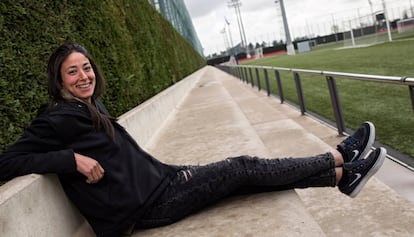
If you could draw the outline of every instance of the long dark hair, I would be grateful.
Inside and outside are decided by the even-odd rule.
[[[51,105],[57,102],[72,102],[77,101],[85,104],[90,112],[92,121],[97,130],[104,129],[105,133],[114,139],[114,129],[111,122],[112,118],[99,112],[95,104],[95,100],[101,95],[103,94],[105,87],[105,80],[102,72],[94,60],[85,47],[75,43],[65,43],[54,50],[49,59],[47,68],[48,86],[49,100]],[[82,54],[87,57],[94,71],[96,83],[94,92],[91,99],[91,103],[90,103],[83,99],[75,97],[62,87],[61,66],[62,64],[72,52],[77,52]]]

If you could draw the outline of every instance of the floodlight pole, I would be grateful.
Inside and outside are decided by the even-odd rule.
[[[223,34],[224,44],[227,51],[229,48],[228,44],[229,45],[226,31],[226,27],[225,27],[219,32],[222,34]]]
[[[276,0],[275,3],[280,3],[281,10],[283,22],[286,38],[286,42],[287,54],[290,55],[295,55],[295,52],[294,47],[292,43],[290,33],[288,24],[285,9],[284,4],[284,0]]]
[[[247,42],[243,24],[240,9],[241,4],[240,0],[229,0],[228,3],[228,7],[234,7],[237,19],[240,35],[241,41],[241,45],[242,47],[247,49]]]
[[[240,1],[240,6],[239,4],[237,8],[239,19],[240,17],[240,23],[242,31],[243,37],[245,44],[246,48],[248,43],[247,42],[247,41],[244,27],[242,18],[240,10],[241,3]]]
[[[233,48],[234,44],[233,43],[231,31],[230,24],[230,23],[225,17],[225,21],[228,27],[229,34],[230,40],[230,48]]]
[[[385,0],[382,0],[383,9],[384,13],[384,17],[386,22],[387,29],[389,42],[392,42],[391,30],[388,18],[387,10],[385,2]]]

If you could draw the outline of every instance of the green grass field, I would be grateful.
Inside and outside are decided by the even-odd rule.
[[[345,124],[347,128],[355,129],[361,123],[366,120],[374,122],[377,128],[377,141],[378,141],[414,158],[414,118],[408,86],[404,86],[385,83],[366,82],[341,78],[336,78],[337,85],[344,116]],[[363,48],[343,49],[337,49],[343,46],[343,43],[314,47],[311,52],[300,54],[294,56],[280,55],[245,62],[244,65],[257,65],[316,70],[321,70],[378,75],[414,77],[414,38],[405,36],[391,42],[378,44]],[[301,74],[302,84],[307,109],[333,121],[334,117],[330,100],[326,79],[322,76]],[[283,90],[287,100],[296,103],[298,102],[292,73],[281,72]],[[270,73],[272,93],[277,94],[277,90],[274,73]],[[259,71],[263,76],[263,71]]]

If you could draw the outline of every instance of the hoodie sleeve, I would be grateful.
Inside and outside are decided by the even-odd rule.
[[[46,173],[68,173],[76,171],[76,162],[74,158],[74,151],[71,149],[66,149],[57,135],[56,130],[53,125],[46,116],[40,116],[35,118],[29,128],[27,128],[24,134],[16,143],[12,145],[2,154],[0,154],[0,180],[9,180],[15,177],[33,173],[43,174]]]

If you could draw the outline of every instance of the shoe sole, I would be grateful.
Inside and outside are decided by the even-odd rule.
[[[385,148],[381,147],[380,150],[380,152],[376,161],[374,164],[365,176],[356,187],[349,195],[349,196],[353,198],[357,196],[362,189],[370,178],[377,172],[382,165],[385,159],[387,153]]]
[[[370,151],[375,140],[375,128],[374,124],[368,121],[364,122],[367,124],[368,124],[370,129],[369,130],[370,132],[368,141],[366,146],[362,153],[360,154],[359,159],[364,159],[367,155],[369,151]]]

